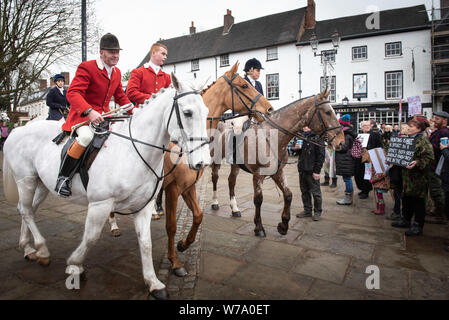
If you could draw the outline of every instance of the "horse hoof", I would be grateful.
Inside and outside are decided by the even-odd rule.
[[[184,267],[180,267],[180,268],[173,269],[173,273],[178,277],[184,277],[189,274],[188,273],[187,271]]]
[[[254,233],[255,231],[255,236],[260,237],[266,237],[265,231],[263,230],[255,230]]]
[[[241,217],[241,212],[239,211],[235,211],[237,212],[232,212],[232,217]]]
[[[177,249],[179,252],[183,252],[188,248],[184,248],[183,243],[183,242],[184,241],[180,240],[177,245]]]
[[[279,223],[277,227],[278,232],[282,235],[286,235],[288,230],[288,229],[283,226],[282,223]]]
[[[31,253],[25,256],[25,260],[31,261],[33,262],[37,260],[38,259],[35,253],[33,253],[35,252]]]
[[[113,237],[117,237],[121,236],[121,234],[120,229],[113,229],[115,230],[111,230],[111,234]]]
[[[51,263],[50,257],[38,257],[37,260],[38,263],[42,266],[46,267],[50,265],[50,261]]]
[[[157,214],[153,214],[152,216],[152,220],[159,220],[161,218],[159,214],[155,213]]]
[[[219,205],[217,204],[212,204],[211,208],[212,206],[212,210],[219,210]]]
[[[157,300],[168,300],[168,293],[166,289],[167,288],[165,288],[158,290],[154,290],[150,292],[150,295],[154,297]]]

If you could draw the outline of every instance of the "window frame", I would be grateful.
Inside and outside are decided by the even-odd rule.
[[[402,41],[394,41],[396,42],[391,42],[385,43],[385,56],[386,58],[391,57],[399,57],[403,55],[402,45]],[[387,45],[398,44],[400,45],[400,53],[398,54],[387,54]]]
[[[392,71],[385,71],[384,76],[384,84],[385,96],[385,100],[396,100],[404,97],[404,75],[403,70],[396,70]],[[396,97],[387,97],[387,74],[392,74],[395,73],[400,73],[401,75],[401,87],[400,85],[401,90],[400,95]]]
[[[273,46],[271,47],[267,47],[266,50],[266,61],[269,61],[278,60],[278,48],[277,46]],[[269,58],[269,49],[275,49],[276,51],[276,57],[274,58]],[[270,54],[273,55],[273,53]]]
[[[199,63],[199,59],[194,59],[192,60],[191,61],[191,69],[192,73],[194,71],[198,71],[200,70]],[[197,67],[198,68],[194,69],[194,63],[197,62]]]
[[[220,67],[226,67],[230,65],[229,58],[229,54],[222,54],[224,55],[220,55]],[[223,63],[223,59],[225,56],[227,60],[227,64],[225,63]]]
[[[352,47],[352,61],[356,61],[367,60],[368,58],[368,54],[367,45],[361,45],[363,46],[358,46]],[[354,50],[357,49],[363,49],[361,48],[365,48],[365,57],[359,58],[354,58]]]
[[[266,96],[267,100],[279,100],[280,98],[280,80],[279,73],[274,73],[270,74],[266,74]],[[271,76],[277,76],[277,97],[270,97],[270,92],[269,88],[272,88],[270,87],[269,86],[270,83],[269,78]]]

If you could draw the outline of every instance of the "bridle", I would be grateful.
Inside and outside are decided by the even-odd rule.
[[[318,117],[323,130],[323,131],[319,136],[320,139],[323,139],[323,135],[327,134],[327,132],[332,131],[336,129],[342,129],[341,125],[336,126],[328,128],[325,124],[321,114],[319,111],[319,106],[323,104],[328,104],[331,102],[327,100],[318,103],[317,95],[316,94],[314,98],[315,102],[315,107],[314,112],[307,125],[310,129],[310,125],[316,113],[317,115],[318,113]],[[338,134],[337,132],[331,139],[326,142],[330,143],[335,139]]]
[[[183,141],[185,142],[187,151],[183,151],[181,147],[181,151],[169,150],[163,145],[162,147],[141,141],[133,138],[131,128],[132,117],[129,118],[129,126],[128,124],[129,137],[109,130],[104,130],[98,134],[112,134],[131,141],[132,144],[137,154],[150,171],[156,176],[157,182],[151,196],[141,209],[129,213],[113,212],[122,215],[130,215],[141,211],[154,197],[160,182],[166,177],[171,174],[178,164],[183,154],[189,155],[201,148],[205,145],[210,143],[210,137],[187,137],[184,128],[180,114],[178,99],[191,94],[200,94],[200,92],[195,90],[179,94],[175,93],[172,106],[169,117],[167,121],[166,128],[168,129],[173,113],[176,113],[177,123],[182,135]],[[178,157],[173,167],[164,176],[162,164],[162,168],[160,176],[156,172],[144,158],[137,148],[136,143],[142,144],[154,148],[161,150],[163,153],[168,152],[178,154]],[[203,143],[189,151],[187,145],[187,141],[204,141]],[[170,141],[178,145],[178,141],[173,141]]]
[[[328,128],[325,124],[321,114],[319,111],[319,107],[323,104],[330,103],[330,101],[326,100],[319,103],[316,94],[314,98],[315,106],[314,112],[306,125],[309,127],[316,113],[317,114],[321,124],[323,131],[320,135],[319,138],[323,140],[323,135],[332,130],[341,129],[341,125],[336,126]],[[264,118],[264,120],[277,129],[285,134],[290,135],[293,137],[296,137],[321,147],[325,147],[325,144],[315,141],[299,133],[293,133],[274,122],[274,121],[269,118],[271,117],[267,117],[262,113],[259,114]],[[337,133],[327,142],[330,143],[334,140],[338,133]]]
[[[222,121],[236,118],[249,115],[250,119],[258,110],[254,110],[254,107],[258,101],[263,95],[259,93],[252,99],[236,86],[233,83],[233,82],[239,74],[235,73],[230,80],[226,75],[222,75],[222,78],[227,82],[230,87],[231,92],[232,108],[232,117],[224,117],[223,115],[219,117],[209,117],[206,119],[210,121],[210,127],[212,127],[212,120],[218,120]],[[241,113],[236,115],[235,108],[234,95],[236,95],[248,111],[245,113]],[[249,108],[247,104],[242,98],[242,96],[248,100],[251,104]]]

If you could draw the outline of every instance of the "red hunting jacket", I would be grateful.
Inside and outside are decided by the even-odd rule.
[[[127,95],[130,100],[137,104],[143,104],[146,100],[150,98],[153,93],[158,93],[161,88],[167,88],[171,83],[171,79],[170,75],[160,70],[156,76],[155,72],[148,63],[138,68],[133,70],[129,79],[127,87]]]
[[[102,61],[99,57],[97,60],[92,60],[81,63],[78,67],[75,75],[67,91],[67,98],[71,106],[68,118],[61,128],[65,131],[71,131],[71,127],[88,119],[88,117],[80,116],[83,112],[92,107],[96,111],[102,114],[110,111],[109,103],[113,95],[115,102],[121,106],[130,103],[129,99],[124,93],[121,82],[121,71],[116,67],[114,67],[111,74],[110,80]]]

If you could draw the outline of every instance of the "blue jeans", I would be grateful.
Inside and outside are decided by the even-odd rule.
[[[353,188],[352,177],[348,176],[343,176],[343,179],[345,183],[345,188],[346,186],[345,191],[347,193],[351,193],[353,192]]]

